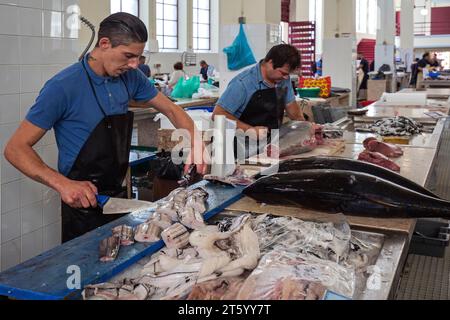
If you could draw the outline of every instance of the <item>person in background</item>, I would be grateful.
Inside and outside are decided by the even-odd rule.
[[[372,60],[372,62],[370,64],[369,70],[370,72],[374,72],[375,70],[375,60]]]
[[[369,71],[369,64],[362,53],[358,53],[358,60],[361,60],[357,69],[358,71],[360,70],[363,72],[364,76],[361,82],[361,84],[359,90],[366,90],[368,89]]]
[[[417,71],[416,88],[420,89],[423,87],[422,83],[424,79],[424,71],[433,63],[430,52],[426,52],[423,56],[421,60],[418,62]]]
[[[415,88],[417,83],[418,67],[418,62],[421,60],[418,58],[417,57],[413,63],[412,62],[411,69],[411,75],[410,86]]]
[[[436,52],[433,57],[432,61],[430,65],[431,67],[434,71],[438,71],[442,70],[441,62],[438,58]]]
[[[185,78],[186,76],[186,74],[184,70],[183,69],[183,63],[181,62],[176,62],[173,67],[175,71],[171,74],[170,79],[168,83],[169,88],[172,89],[175,87],[181,78]]]
[[[322,57],[318,62],[317,60],[316,66],[316,70],[315,75],[316,73],[317,77],[322,77],[323,74],[322,69],[323,64]]]
[[[205,81],[206,81],[211,77],[213,77],[215,69],[213,66],[206,64],[208,63],[204,60],[203,59],[200,63],[201,68],[200,73],[202,75],[202,79]]]
[[[146,61],[146,60],[145,56],[140,56],[139,60],[139,64],[138,68],[142,71],[147,78],[150,78],[151,76],[151,71],[149,66],[145,63]]]
[[[299,52],[294,46],[283,44],[274,47],[269,51],[265,59],[261,61],[253,67],[244,71],[232,80],[216,105],[213,116],[225,116],[229,119],[237,122],[237,128],[246,131],[252,129],[261,137],[268,133],[268,130],[279,129],[281,126],[285,111],[291,120],[305,121],[301,108],[297,104],[290,80],[290,73],[297,71],[300,66],[300,56]]]

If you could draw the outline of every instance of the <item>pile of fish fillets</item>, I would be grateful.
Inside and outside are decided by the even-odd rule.
[[[84,299],[116,300],[160,300],[177,299],[200,300],[244,300],[251,299],[274,300],[312,300],[321,299],[326,289],[350,297],[354,295],[357,278],[357,274],[367,270],[381,249],[352,236],[349,225],[344,220],[338,224],[305,222],[295,218],[276,218],[268,215],[255,217],[245,214],[234,218],[227,218],[215,224],[191,232],[188,246],[178,249],[164,249],[151,257],[147,263],[141,267],[132,279],[124,279],[111,283],[87,286],[83,292]]]
[[[308,209],[331,213],[342,213],[347,215],[383,218],[415,219],[422,218],[450,218],[450,202],[441,199],[425,188],[391,171],[376,165],[344,158],[322,157],[310,158],[284,162],[280,164],[278,173],[263,177],[242,191],[245,195],[261,203],[273,205],[296,206]]]
[[[166,248],[153,256],[134,279],[126,279],[116,283],[87,286],[83,292],[83,299],[120,300],[153,300],[186,298],[196,284],[214,280],[240,276],[248,270],[253,270],[257,265],[260,257],[259,242],[257,236],[252,229],[251,215],[243,215],[231,221],[227,221],[221,224],[201,227],[188,234],[188,241],[184,246],[181,241],[174,241],[178,244],[171,248]],[[177,233],[171,230],[170,234]]]
[[[416,134],[420,134],[425,131],[424,126],[420,123],[406,117],[398,116],[399,117],[390,118],[376,121],[372,124],[363,126],[356,129],[359,132],[368,132],[375,133],[381,136],[411,136]]]
[[[202,215],[207,211],[206,204],[209,194],[202,189],[189,190],[184,188],[180,188],[175,190],[159,204],[154,214],[144,223],[138,226],[135,230],[131,227],[127,226],[118,226],[112,230],[113,236],[100,242],[100,261],[105,262],[115,261],[119,252],[120,246],[128,246],[132,245],[136,242],[143,243],[152,243],[157,242],[163,239],[169,248],[177,248],[182,247],[188,244],[189,233],[188,229],[193,230],[205,227],[205,223]]]

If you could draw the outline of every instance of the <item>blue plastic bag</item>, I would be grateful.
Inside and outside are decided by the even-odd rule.
[[[256,63],[256,60],[248,42],[244,29],[243,24],[241,24],[239,33],[232,45],[222,50],[227,55],[228,63],[228,69],[233,71],[241,69],[245,67]]]

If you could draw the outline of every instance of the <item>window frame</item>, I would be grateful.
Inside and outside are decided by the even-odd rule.
[[[192,24],[193,30],[192,28],[193,50],[194,52],[203,53],[207,52],[211,52],[212,48],[211,38],[212,40],[211,23],[212,14],[211,5],[211,0],[207,0],[209,1],[209,5],[207,10],[209,15],[209,22],[208,24],[202,23],[199,22],[198,16],[198,11],[202,10],[206,10],[205,9],[199,8],[197,3],[197,7],[196,8],[194,2],[192,2]],[[207,38],[201,37],[199,35],[199,25],[207,25],[209,30],[208,36]],[[198,44],[200,39],[208,39],[208,49],[200,49],[198,48]],[[197,11],[197,22],[194,22],[194,12]],[[195,36],[194,31],[194,26],[197,25],[197,37]],[[197,43],[197,47],[196,49],[196,45]]]
[[[180,47],[179,39],[180,35],[179,33],[180,31],[179,19],[180,15],[180,9],[179,0],[176,0],[176,5],[170,4],[165,3],[165,0],[156,0],[156,5],[161,4],[163,7],[163,16],[162,18],[158,18],[158,13],[156,10],[156,22],[158,25],[158,21],[162,21],[162,34],[158,34],[158,27],[156,27],[156,36],[158,40],[160,36],[161,38],[162,36],[162,43],[159,43],[159,46],[162,51],[178,51]],[[165,34],[164,31],[164,23],[165,21],[176,22],[176,29],[177,33],[176,36],[170,36]],[[177,16],[176,20],[172,20],[166,19],[164,17],[164,7],[167,6],[172,6],[176,7]],[[167,37],[172,38],[176,38],[176,48],[166,48],[164,44],[165,42],[165,38]]]
[[[140,9],[141,11],[140,4],[140,0],[135,0],[137,3],[137,15],[135,16],[140,17]],[[123,1],[126,1],[124,0],[110,0],[110,2],[115,1],[119,1],[120,3],[120,11],[118,12],[125,12],[122,9],[122,5]],[[134,13],[129,13],[132,14]]]

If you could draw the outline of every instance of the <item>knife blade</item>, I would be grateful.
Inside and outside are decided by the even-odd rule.
[[[143,210],[149,210],[157,207],[155,203],[137,200],[124,199],[118,198],[114,198],[106,196],[100,195],[96,195],[98,206],[103,209],[103,214],[106,215],[123,214],[135,212]]]

